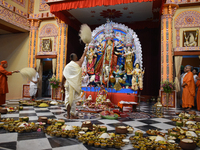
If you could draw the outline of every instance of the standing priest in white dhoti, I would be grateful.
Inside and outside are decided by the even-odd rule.
[[[82,69],[81,67],[87,52],[88,49],[87,46],[82,56],[78,61],[78,59],[77,55],[74,53],[73,52],[70,56],[70,60],[71,60],[65,67],[63,72],[62,87],[61,87],[64,92],[65,89],[65,103],[67,110],[67,118],[70,119],[78,119],[78,117],[76,115],[76,102],[81,99],[81,83],[82,73]]]
[[[30,81],[30,92],[29,90],[30,94],[30,100],[35,100],[36,98],[37,88],[37,84],[39,80],[39,75],[37,71],[34,77],[32,77],[32,79]]]

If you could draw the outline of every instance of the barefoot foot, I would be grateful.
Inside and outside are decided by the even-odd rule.
[[[71,115],[71,119],[79,119],[79,117]]]

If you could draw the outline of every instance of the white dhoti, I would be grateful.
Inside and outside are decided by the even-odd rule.
[[[71,111],[69,112],[73,115],[75,115],[76,111],[76,102],[81,99],[81,82],[82,70],[80,66],[76,63],[73,61],[72,61],[66,65],[64,69],[63,74],[66,79],[65,85],[65,100],[66,108],[69,104],[71,107]]]
[[[75,115],[76,115],[76,101],[77,103],[80,99],[81,101],[81,95],[74,90],[73,89],[73,93],[74,97],[73,95],[73,100],[71,104],[70,105],[69,98],[69,94],[70,96],[69,91],[69,87],[70,89],[68,81],[66,80],[64,87],[65,85],[65,102],[66,108],[69,104],[71,107],[70,114]]]
[[[30,95],[31,96],[35,96],[37,92],[37,85],[30,85],[30,91],[29,89]]]

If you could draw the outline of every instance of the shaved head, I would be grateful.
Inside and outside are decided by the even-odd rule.
[[[186,72],[192,71],[192,66],[188,65],[186,67]]]

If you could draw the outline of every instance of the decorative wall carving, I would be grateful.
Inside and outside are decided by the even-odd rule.
[[[200,48],[198,47],[189,48],[187,47],[183,48],[181,47],[180,49],[180,35],[183,33],[180,33],[180,28],[187,28],[196,27],[200,27],[200,13],[199,11],[189,10],[187,11],[185,11],[178,14],[175,19],[175,26],[174,24],[176,31],[176,49],[175,47],[174,51],[188,51],[197,50],[197,48]]]
[[[199,27],[200,25],[200,12],[198,11],[188,10],[190,11],[185,11],[180,13],[175,19],[175,28],[179,28],[190,27]]]
[[[40,0],[39,12],[40,11],[44,11],[49,10],[50,6],[48,4],[47,5],[45,0]]]
[[[25,8],[26,2],[26,0],[13,0],[14,2],[21,6]]]
[[[34,12],[34,0],[29,0],[28,9],[28,13],[31,14]]]
[[[39,39],[40,37],[40,48],[38,53],[36,54],[39,55],[55,55],[57,54],[56,50],[57,42],[56,42],[58,34],[58,29],[56,25],[49,23],[51,24],[47,24],[43,26],[40,30]],[[46,37],[53,37],[54,39],[53,48],[52,52],[43,52],[42,49],[42,39]]]
[[[14,25],[24,29],[27,30],[29,30],[29,25],[26,17],[20,15],[13,12],[8,9],[3,7],[0,5],[0,19],[1,19]],[[8,8],[12,8],[11,6]]]

